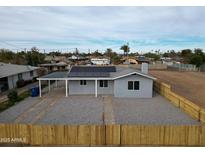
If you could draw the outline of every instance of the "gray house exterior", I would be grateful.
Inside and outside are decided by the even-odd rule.
[[[66,90],[66,96],[71,95],[95,95],[96,97],[99,95],[111,95],[115,97],[123,97],[146,98],[151,98],[153,95],[153,83],[154,77],[148,75],[130,68],[123,68],[112,66],[73,66],[69,72],[61,76],[54,78],[47,76],[42,77],[37,79],[40,81],[43,80],[65,80]]]
[[[36,77],[38,77],[38,75],[37,71],[39,68],[40,67],[35,67],[27,65],[24,65],[8,64],[0,62],[0,92],[2,92],[11,89],[16,88],[16,85],[17,81],[21,79],[26,80],[31,80]]]

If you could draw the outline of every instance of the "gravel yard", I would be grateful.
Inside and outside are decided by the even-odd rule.
[[[113,112],[115,120],[115,123],[120,124],[172,124],[176,125],[183,124],[181,125],[195,124],[199,124],[199,122],[193,119],[187,114],[182,111],[181,110],[170,103],[164,98],[159,95],[154,96],[156,97],[145,99],[137,99],[127,98],[129,99],[123,98],[113,98]]]
[[[160,95],[155,96],[152,98],[147,99],[119,98],[114,98],[110,96],[99,96],[97,99],[93,96],[70,96],[66,98],[64,95],[64,91],[62,88],[61,91],[55,91],[49,94],[45,94],[42,98],[36,97],[34,98],[30,97],[10,108],[5,111],[0,113],[0,123],[12,123],[10,122],[18,123],[41,124],[183,124],[181,125],[190,124],[200,124],[199,122],[193,119],[188,115],[170,103]]]
[[[36,122],[36,123],[43,124],[51,124],[49,123],[56,124],[103,124],[103,118],[102,120],[103,110],[103,104],[102,99],[98,99],[92,96],[71,96],[68,98],[61,98],[58,103],[55,104],[52,109],[47,112],[43,118]]]

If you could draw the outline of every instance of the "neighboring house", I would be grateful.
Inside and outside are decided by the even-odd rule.
[[[134,58],[124,57],[126,58],[122,58],[123,64],[127,64],[125,65],[132,64],[138,64],[138,63],[135,58]]]
[[[39,66],[45,68],[48,72],[48,73],[56,71],[63,71],[68,70],[68,64],[64,62],[60,62],[56,63],[53,63],[39,64]]]
[[[50,84],[50,80],[64,80],[66,89],[66,96],[71,95],[95,95],[96,97],[99,95],[112,95],[115,97],[126,97],[147,98],[151,98],[153,95],[153,81],[155,78],[146,74],[148,70],[144,70],[141,72],[128,68],[124,68],[112,66],[73,66],[69,72],[60,73],[56,72],[53,74],[46,75],[40,78],[38,78],[39,82],[40,90],[41,91],[41,80],[48,80]],[[143,63],[144,69],[149,69]],[[41,92],[40,94],[41,97]]]
[[[108,58],[91,58],[91,64],[98,65],[109,65],[110,63],[110,59]]]
[[[62,61],[66,62],[67,60],[68,59],[64,56],[53,56],[47,55],[44,60],[47,62],[53,62],[57,63]]]
[[[162,62],[162,64],[166,64],[166,65],[170,66],[174,64],[174,60],[173,62],[172,58],[168,57],[164,57],[160,58]]]
[[[38,75],[37,71],[39,68],[40,67],[35,67],[27,65],[21,65],[11,64],[1,63],[0,61],[0,92],[1,92],[14,88],[16,88],[16,82],[21,79],[25,80],[31,80],[36,77],[38,77]]]
[[[138,64],[147,63],[149,64],[150,62],[150,60],[144,56],[137,56],[136,60]]]

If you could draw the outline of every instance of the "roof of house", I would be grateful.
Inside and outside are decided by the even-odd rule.
[[[16,74],[32,71],[38,69],[39,69],[39,67],[35,67],[28,65],[24,65],[8,64],[0,62],[0,78],[1,78],[14,75]]]
[[[67,63],[63,62],[59,62],[57,63],[50,63],[40,64],[38,65],[44,67],[49,66],[67,66]]]
[[[68,77],[109,77],[109,73],[112,72],[116,72],[116,68],[113,66],[73,66],[70,71],[68,75]]]
[[[149,78],[154,80],[155,78],[147,74],[145,74],[134,69],[121,67],[111,66],[73,66],[68,74],[69,79],[70,78],[75,78],[73,77],[80,78],[84,78],[88,77],[95,78],[104,78],[102,77],[116,79],[122,77],[132,74],[137,74],[144,77]]]
[[[40,77],[40,79],[57,78],[59,78],[80,79],[86,78],[87,79],[99,78],[104,79],[110,79],[112,80],[124,77],[129,75],[136,74],[150,79],[155,80],[155,78],[147,74],[145,74],[134,69],[122,67],[110,66],[73,66],[70,71],[71,72],[56,72]]]

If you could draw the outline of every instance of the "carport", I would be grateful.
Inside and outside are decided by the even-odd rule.
[[[63,71],[65,72],[54,72],[43,76],[36,79],[39,81],[39,95],[41,98],[42,94],[42,86],[41,81],[48,81],[48,89],[50,93],[51,90],[51,81],[55,81],[55,86],[57,89],[58,85],[58,81],[65,81],[65,93],[67,98],[68,94],[68,86],[67,73],[69,72],[65,71],[67,72]]]

